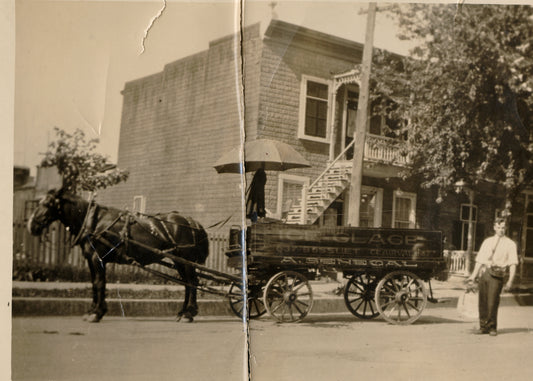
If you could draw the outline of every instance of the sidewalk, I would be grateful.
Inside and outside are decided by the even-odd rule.
[[[13,316],[46,316],[83,315],[88,309],[91,303],[91,283],[29,282],[14,281],[12,286],[13,304]],[[174,285],[115,284],[109,283],[107,289],[108,316],[172,316],[176,314],[182,302],[184,286]],[[342,283],[335,281],[325,281],[311,281],[314,302],[312,313],[328,313],[347,312],[342,293],[338,295],[338,290]],[[431,280],[431,285],[433,296],[440,303],[432,303],[428,301],[426,308],[456,308],[459,296],[465,291],[464,277],[458,276],[452,276],[446,281]],[[218,316],[233,315],[227,299],[212,294],[198,293],[198,300],[200,315],[214,315]],[[522,289],[502,294],[501,306],[516,306],[533,305],[533,298],[532,287],[522,287]],[[218,289],[225,290],[220,285]]]

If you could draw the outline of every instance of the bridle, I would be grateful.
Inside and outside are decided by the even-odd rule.
[[[47,210],[44,217],[43,216],[43,221],[38,221],[39,225],[40,225],[41,231],[48,227],[54,221],[59,219],[60,220],[63,215],[62,207],[61,202],[58,196],[49,194],[40,202],[38,208],[43,206]],[[37,222],[34,215],[32,218],[34,224]],[[54,197],[50,200],[48,200],[49,197]]]

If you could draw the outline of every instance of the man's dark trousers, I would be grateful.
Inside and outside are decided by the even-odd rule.
[[[497,317],[500,300],[500,294],[502,290],[504,281],[503,278],[497,278],[490,275],[488,270],[485,270],[479,280],[479,313],[480,329],[487,332],[492,330],[497,331]]]

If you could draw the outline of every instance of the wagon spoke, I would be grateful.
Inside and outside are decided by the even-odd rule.
[[[409,282],[405,287],[405,289],[409,289],[412,284],[413,284],[414,280],[412,277]]]
[[[420,309],[418,308],[410,302],[408,301],[405,303],[408,305],[416,311],[418,312]]]
[[[362,300],[362,296],[359,295],[358,297],[351,299],[348,300],[349,303],[353,303],[358,300]]]
[[[291,320],[294,320],[294,317],[293,312],[291,306],[288,306],[287,304],[287,308],[289,312],[289,314],[291,318]]]
[[[407,307],[407,303],[403,304],[404,309],[406,313],[408,316],[408,317],[412,317],[411,316]],[[416,311],[416,308],[415,309]]]
[[[391,309],[390,307],[390,310],[386,311],[386,309],[383,311],[386,312],[388,316],[391,316],[394,311],[396,307],[396,304],[393,304]]]
[[[369,302],[369,304],[371,311],[372,315],[376,314],[376,312],[373,307],[373,303],[371,302]]]
[[[302,282],[302,283],[299,284],[298,287],[292,289],[292,292],[296,292],[300,289],[306,285],[306,284]]]
[[[306,310],[309,306],[308,304],[300,300],[296,300],[294,304],[293,302],[294,305],[298,304],[303,305],[303,306]]]
[[[281,301],[278,301],[278,303],[276,307],[272,308],[271,312],[273,313],[277,312],[279,308],[283,306],[285,304]],[[271,307],[273,305],[272,303]]]
[[[301,314],[304,312],[299,308],[300,307],[296,304],[298,303],[294,303],[293,305],[296,310]]]
[[[364,299],[362,299],[357,305],[355,308],[356,311],[359,310],[360,306],[364,303]]]
[[[394,300],[394,299],[387,302],[382,304],[382,308],[385,310],[386,308],[392,304],[394,304],[397,302]]]

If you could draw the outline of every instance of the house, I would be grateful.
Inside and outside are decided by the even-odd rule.
[[[283,219],[290,223],[314,223],[328,225],[345,225],[351,209],[348,200],[353,151],[352,147],[359,89],[358,67],[362,58],[363,44],[273,19],[263,35],[258,24],[243,29],[241,51],[239,39],[232,35],[211,41],[207,50],[167,64],[161,72],[125,83],[123,93],[123,106],[117,166],[130,171],[130,180],[100,193],[99,200],[108,205],[150,213],[174,210],[192,216],[206,226],[230,218],[229,224],[242,224],[245,186],[238,174],[218,174],[213,167],[218,158],[239,144],[242,130],[247,140],[266,138],[287,142],[311,163],[311,167],[280,172],[267,172],[266,207],[271,217]],[[470,205],[468,196],[462,192],[437,203],[437,194],[433,190],[421,189],[417,180],[402,178],[401,173],[409,164],[409,156],[402,154],[401,140],[387,136],[385,125],[393,129],[395,123],[372,113],[368,122],[365,145],[360,218],[360,226],[425,228],[443,230],[449,248],[466,250]],[[491,233],[494,216],[503,206],[502,194],[496,185],[488,184],[472,208],[474,249],[479,247],[484,236]],[[522,257],[533,257],[533,226],[521,226],[527,222],[526,216],[520,211],[513,214],[511,231],[522,244]],[[529,204],[533,194],[524,194],[517,211]]]

